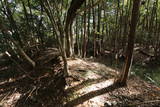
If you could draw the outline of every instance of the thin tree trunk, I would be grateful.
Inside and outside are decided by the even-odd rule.
[[[131,20],[130,31],[128,37],[128,44],[126,54],[126,59],[123,71],[121,76],[119,80],[117,81],[120,83],[123,85],[124,85],[126,84],[129,73],[131,67],[132,59],[133,56],[131,55],[133,54],[134,42],[136,31],[136,27],[138,19],[139,10],[140,4],[140,0],[134,0],[133,2],[133,6]]]
[[[16,38],[21,46],[23,46],[23,43],[19,33],[18,26],[17,28],[16,22],[13,17],[12,14],[12,13],[9,7],[8,1],[4,1],[5,3],[6,9],[4,6],[3,1],[1,1],[1,4],[4,9],[5,9],[5,13],[8,19],[8,21],[9,21],[11,26],[12,32],[14,31],[15,36],[14,40]]]
[[[86,18],[86,11],[84,11],[84,18],[83,16],[84,26],[83,39],[83,43],[82,56],[84,59],[86,56],[86,51],[87,39],[86,30],[87,32],[86,25],[86,21],[87,23]],[[85,2],[85,8],[86,6],[86,0]]]
[[[0,24],[0,30],[5,34],[6,38],[7,38],[14,44],[17,49],[19,53],[22,57],[22,58],[26,60],[28,64],[29,64],[33,67],[37,66],[36,65],[36,64],[24,51],[17,42],[13,39],[8,31],[8,29],[4,28],[6,27]],[[1,21],[0,20],[0,22],[1,22]]]
[[[96,34],[95,33],[96,29],[96,25],[95,14],[95,10],[96,9],[92,8],[93,22],[93,34],[94,42],[93,46],[94,54],[94,58],[96,55]],[[92,6],[94,4],[94,0],[92,0]]]
[[[100,43],[101,39],[101,9],[99,4],[98,6],[98,18],[97,29],[98,35],[97,33],[98,38],[97,36],[98,39],[97,44],[98,44],[96,50],[97,48],[96,52],[97,50],[97,55],[99,55],[101,48],[100,44],[101,46],[101,41]]]
[[[62,29],[60,30],[58,29],[63,27],[58,26],[53,16],[53,14],[51,10],[51,8],[49,4],[49,2],[50,1],[46,0],[47,7],[42,0],[41,0],[41,4],[44,8],[51,22],[53,29],[54,30],[57,37],[57,42],[58,40],[59,47],[61,54],[64,65],[64,77],[68,76],[68,66],[67,59],[65,58],[67,58],[65,50],[62,45],[63,40],[61,39],[62,35],[60,34],[64,34],[63,30]],[[63,32],[60,32],[61,31]]]
[[[88,12],[88,24],[87,28],[88,26],[87,31],[87,36],[88,34],[87,40],[87,46],[86,46],[87,48],[89,44],[88,43],[90,43],[90,39],[89,41],[90,35],[90,23],[91,13],[91,9],[89,9]],[[92,1],[88,0],[88,5],[91,3],[91,2]],[[89,49],[88,49],[89,51],[91,50]]]

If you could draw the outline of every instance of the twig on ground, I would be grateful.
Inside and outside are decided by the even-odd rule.
[[[36,88],[36,87],[35,85],[28,95],[25,101],[29,100],[28,99],[32,94]]]

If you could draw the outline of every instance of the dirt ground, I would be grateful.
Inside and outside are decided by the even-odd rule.
[[[75,75],[73,76],[77,79],[70,81],[70,85],[67,89],[68,94],[70,91],[69,99],[72,105],[73,104],[77,107],[105,107],[118,106],[122,107],[126,106],[139,107],[156,107],[160,106],[160,88],[152,84],[150,84],[144,81],[138,77],[134,75],[131,75],[128,81],[128,83],[126,87],[118,88],[114,88],[113,90],[109,90],[108,92],[107,88],[108,88],[113,85],[115,79],[119,73],[116,70],[99,63],[90,61],[87,61],[79,59],[74,59],[76,60],[70,60],[69,62],[70,74]],[[101,91],[105,90],[106,89],[106,93]]]
[[[160,88],[152,84],[146,82],[134,75],[131,75],[129,79],[126,87],[118,87],[114,84],[115,78],[117,78],[120,71],[118,71],[112,68],[108,67],[103,64],[97,62],[80,59],[77,58],[73,59],[68,59],[69,71],[69,77],[65,80],[67,80],[67,84],[65,88],[58,88],[62,85],[65,86],[65,83],[58,83],[57,87],[55,87],[55,82],[59,79],[55,77],[59,76],[59,74],[54,76],[52,71],[58,72],[62,71],[62,66],[58,64],[58,65],[55,64],[50,66],[43,71],[42,72],[40,68],[35,71],[41,71],[38,73],[33,71],[32,75],[28,74],[20,73],[25,75],[16,75],[12,76],[8,74],[7,78],[0,78],[0,107],[22,107],[21,105],[23,102],[23,107],[64,107],[62,106],[70,107],[74,106],[75,107],[129,107],[158,107],[160,104]],[[10,68],[1,68],[0,77],[4,77],[4,70]],[[29,77],[29,75],[35,78],[36,76],[36,80]],[[58,89],[62,89],[60,93]]]

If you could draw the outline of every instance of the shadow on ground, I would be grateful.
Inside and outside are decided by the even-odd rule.
[[[114,69],[107,67],[102,64],[96,62],[92,62],[84,60],[78,59],[74,59],[76,60],[69,60],[69,64],[70,74],[75,76],[74,77],[77,81],[72,80],[69,87],[67,87],[66,91],[68,95],[67,101],[66,102],[64,106],[69,107],[75,106],[76,107],[89,107],[93,106],[102,107],[110,107],[115,106],[119,107],[126,106],[134,106],[132,107],[138,106],[142,107],[147,106],[154,107],[160,105],[160,88],[152,84],[150,84],[142,80],[138,77],[134,75],[131,76],[126,87],[123,87],[116,83],[114,83],[114,79],[112,78],[116,78],[118,74]]]
[[[71,77],[67,77],[67,86],[66,81],[62,74],[63,74],[62,63],[55,64],[51,63],[53,64],[42,65],[34,69],[29,69],[22,65],[21,66],[26,72],[22,71],[19,67],[15,66],[11,66],[0,69],[0,85],[0,106],[5,107],[11,106],[22,107],[52,107],[50,106],[59,107],[64,107],[62,106],[71,107],[73,106],[78,107],[88,107],[95,106],[99,107],[126,106],[148,106],[152,107],[160,105],[160,88],[152,84],[147,83],[136,76],[131,76],[128,82],[127,87],[122,87],[114,82],[114,79],[117,75],[116,71],[99,63],[94,62],[90,62],[79,59],[73,60],[68,60],[70,72]]]
[[[46,106],[44,107],[56,105],[57,106],[62,105],[63,98],[59,96],[65,96],[64,91],[65,86],[66,84],[65,79],[62,72],[63,71],[62,66],[60,63],[56,63],[58,64],[53,64],[40,66],[35,68],[35,69],[26,68],[26,66],[22,65],[21,64],[21,69],[17,66],[15,65],[11,67],[8,68],[10,69],[3,69],[1,68],[0,72],[0,76],[4,78],[0,78],[0,106],[5,107],[13,106],[20,107],[39,107]],[[12,74],[13,71],[14,74]]]
[[[107,87],[100,89],[101,90],[92,91],[86,94],[82,95],[82,96],[75,99],[71,101],[64,105],[67,107],[75,106],[79,104],[81,104],[86,101],[94,97],[107,93],[114,91],[116,89],[120,88],[121,86],[115,83]]]

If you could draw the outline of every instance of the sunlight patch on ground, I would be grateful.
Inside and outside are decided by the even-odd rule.
[[[118,69],[114,69],[110,67],[108,67],[103,64],[97,62],[93,62],[77,58],[73,60],[68,60],[68,63],[71,75],[77,78],[79,78],[79,81],[72,81],[73,84],[71,86],[73,87],[74,97],[74,98],[76,101],[77,97],[81,98],[88,97],[92,98],[88,100],[88,99],[84,102],[74,107],[98,107],[113,106],[121,103],[121,105],[125,105],[126,101],[128,104],[133,102],[132,101],[133,100],[137,99],[134,102],[140,100],[136,98],[144,98],[146,99],[142,99],[139,101],[149,99],[150,96],[156,96],[149,91],[151,89],[150,85],[138,78],[134,76],[132,76],[129,78],[127,87],[123,87],[115,91],[114,91],[107,93],[101,95],[100,94],[96,94],[95,93],[99,92],[105,88],[113,84],[114,82],[114,78],[118,76],[120,72],[116,72],[120,70]],[[101,78],[105,80],[101,81],[100,81],[89,84],[88,83],[84,84],[80,84],[88,80],[94,80],[101,79]],[[80,85],[80,89],[75,87],[79,87]],[[72,97],[71,99],[73,101],[74,101]],[[96,96],[96,95],[98,95],[100,96]],[[141,88],[144,87],[146,88]]]
[[[110,86],[112,83],[113,85],[114,79],[110,79],[96,84],[91,85],[80,90],[77,92],[81,95],[83,95],[90,92],[102,89],[103,88]],[[90,105],[92,107],[97,107],[98,104],[98,107],[100,107],[104,106],[104,105],[108,99],[109,95],[107,92],[106,94],[105,94],[98,96],[95,97],[83,103],[83,105],[87,104],[85,105]],[[81,104],[76,107],[83,107]]]
[[[107,75],[107,74],[114,75],[114,76],[118,74],[116,71],[116,70],[106,66],[107,65],[101,64],[97,62],[86,61],[78,58],[74,59],[76,60],[68,60],[69,70],[70,68],[71,72],[70,70],[71,74],[76,71],[79,70],[93,71],[95,73],[102,76]]]
[[[87,62],[84,61],[84,60],[77,58],[74,60],[69,60],[68,63],[69,66],[73,66],[81,64],[88,65]]]
[[[108,79],[110,80],[103,81],[96,84],[91,85],[84,88],[80,90],[81,91],[79,92],[86,93],[97,90],[110,86],[112,83],[113,85],[114,79]]]
[[[5,107],[14,107],[15,103],[20,99],[21,95],[19,92],[14,92],[16,93],[12,93],[8,98],[8,95],[7,95],[1,100],[0,105],[0,106]],[[6,99],[6,97],[7,97],[7,98]]]
[[[91,79],[95,79],[102,78],[102,76],[97,74],[97,73],[94,72],[90,70],[86,72],[88,73],[85,74],[85,78],[86,80]]]
[[[97,79],[102,78],[107,79],[103,81],[98,83],[87,86],[87,85],[78,91],[75,92],[76,95],[81,96],[90,92],[102,89],[103,88],[107,87],[113,84],[114,83],[114,79],[108,79],[111,77],[113,78],[118,74],[116,70],[106,66],[106,65],[96,62],[87,61],[82,59],[77,58],[73,60],[68,60],[68,63],[70,71],[69,71],[72,76],[74,75],[77,76],[83,80],[83,81],[91,79]],[[102,95],[89,99],[91,100],[86,101],[82,104],[81,104],[76,107],[83,107],[85,105],[89,105],[89,106],[90,107],[98,107],[96,106],[101,107],[105,104],[107,100],[108,102],[109,94],[107,93]],[[87,106],[85,106],[86,107],[89,107]]]

